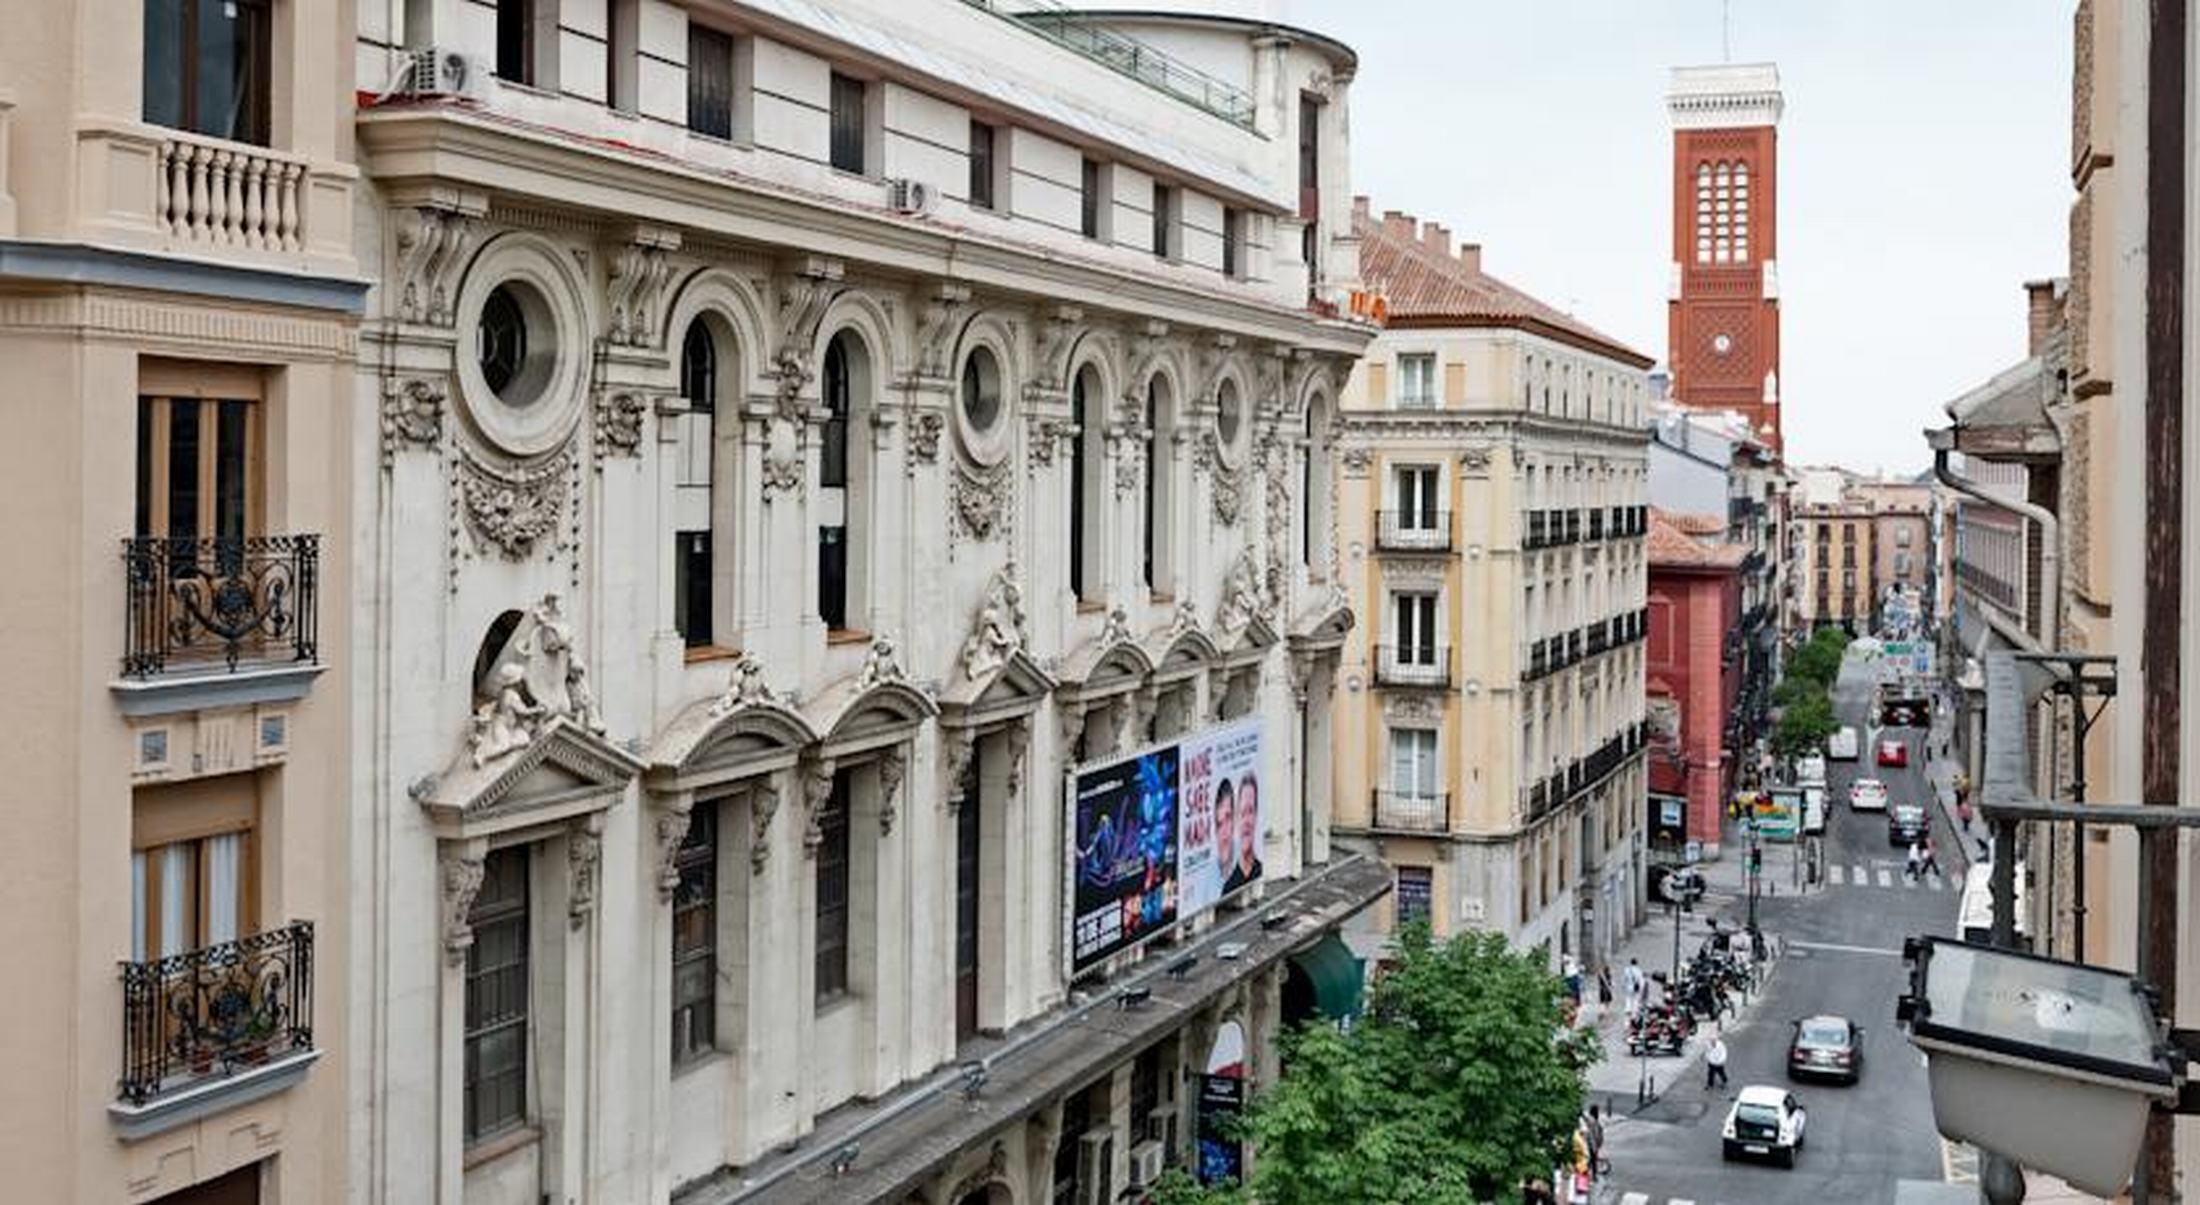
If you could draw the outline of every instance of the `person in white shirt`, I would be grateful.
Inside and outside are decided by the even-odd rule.
[[[1715,1033],[1705,1055],[1707,1072],[1706,1087],[1707,1091],[1714,1087],[1724,1087],[1728,1084],[1726,1067],[1728,1052],[1722,1034]]]

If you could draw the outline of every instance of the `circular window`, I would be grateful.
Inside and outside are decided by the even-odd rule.
[[[1242,404],[1234,381],[1225,380],[1219,388],[1217,399],[1217,428],[1222,444],[1232,447],[1236,446],[1243,423]]]
[[[961,383],[961,404],[964,417],[973,433],[983,435],[991,432],[999,418],[1001,410],[1001,383],[998,363],[988,349],[980,347],[972,350],[965,360]]]
[[[481,304],[476,329],[476,362],[484,382],[500,402],[515,408],[527,408],[542,398],[555,362],[554,339],[555,323],[541,294],[531,287],[515,280],[495,285]]]

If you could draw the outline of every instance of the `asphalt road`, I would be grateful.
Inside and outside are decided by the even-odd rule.
[[[1759,899],[1759,924],[1786,944],[1767,993],[1728,1033],[1730,1089],[1706,1094],[1700,1065],[1640,1114],[1622,1116],[1607,1128],[1607,1148],[1613,1169],[1597,1199],[1607,1205],[1817,1205],[1824,1202],[1892,1202],[1909,1182],[1941,1183],[1949,1174],[1933,1124],[1923,1062],[1892,1020],[1905,972],[1898,953],[1905,934],[1953,932],[1962,880],[1962,851],[1930,797],[1924,771],[1925,728],[1894,731],[1912,744],[1907,768],[1875,767],[1873,733],[1863,719],[1874,684],[1871,665],[1851,658],[1836,687],[1836,713],[1863,734],[1860,760],[1830,764],[1826,864],[1835,869],[1824,887],[1797,898],[1787,889],[1791,853],[1785,845],[1766,848],[1764,874],[1779,881],[1780,894]],[[1732,1091],[1750,1083],[1790,1086],[1808,1113],[1806,1146],[1794,1169],[1722,1161],[1720,1133]],[[1866,1029],[1862,1082],[1853,1087],[1788,1082],[1784,1064],[1792,1019],[1817,1013],[1843,1014]],[[1911,884],[1903,876],[1903,849],[1890,845],[1883,813],[1854,813],[1847,805],[1849,781],[1862,774],[1886,781],[1892,800],[1925,802],[1948,874]],[[1718,910],[1723,920],[1741,916],[1742,901],[1728,900]]]

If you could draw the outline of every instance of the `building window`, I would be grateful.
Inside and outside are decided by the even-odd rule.
[[[732,37],[726,33],[691,21],[688,27],[688,129],[717,138],[731,138],[733,130],[734,48]]]
[[[1437,795],[1437,732],[1432,729],[1402,729],[1391,731],[1390,791],[1399,799],[1421,802],[1433,801]]]
[[[1432,594],[1398,594],[1393,597],[1397,627],[1394,644],[1397,661],[1401,664],[1432,666],[1436,664],[1436,596]]]
[[[819,821],[821,841],[816,854],[814,991],[816,1001],[821,1004],[844,996],[849,990],[850,883],[851,848],[850,797],[851,772],[837,769]]]
[[[1241,276],[1244,267],[1243,242],[1244,213],[1236,208],[1225,207],[1222,216],[1222,274],[1233,279]]]
[[[1320,182],[1319,149],[1322,102],[1317,98],[1302,94],[1299,106],[1298,148],[1299,218],[1311,224],[1320,216]]]
[[[1159,1044],[1148,1048],[1134,1060],[1130,1087],[1131,1125],[1133,1134],[1142,1139],[1160,1140],[1163,1135],[1150,1131],[1149,1120],[1161,1104],[1163,1051]]]
[[[866,152],[867,86],[864,81],[833,72],[830,82],[830,166],[843,171],[858,174],[866,173]]]
[[[1142,566],[1149,593],[1167,591],[1173,583],[1170,558],[1173,471],[1170,431],[1174,424],[1166,403],[1167,380],[1158,372],[1148,378],[1145,412],[1145,472],[1142,523]]]
[[[246,794],[237,800],[242,806],[218,820],[224,831],[143,846],[132,851],[132,961],[145,962],[231,941],[256,930],[251,911],[253,869],[252,798]]]
[[[1153,189],[1153,253],[1157,258],[1173,260],[1179,256],[1178,235],[1180,215],[1178,190],[1167,185],[1156,182]]]
[[[823,362],[821,393],[828,416],[823,428],[820,453],[819,614],[829,630],[844,630],[848,626],[849,483],[848,460],[848,430],[853,397],[848,335],[836,334],[828,343]]]
[[[482,882],[468,919],[473,936],[466,970],[464,1056],[464,1137],[469,1143],[516,1126],[525,1119],[530,986],[529,846],[514,846],[490,852],[485,859]]]
[[[1396,868],[1396,923],[1400,926],[1418,922],[1427,923],[1432,921],[1433,907],[1433,872],[1432,867],[1401,865]]]
[[[1913,533],[1909,527],[1897,527],[1894,534],[1894,543],[1899,548],[1908,548],[1912,545]]]
[[[255,474],[261,437],[259,407],[251,400],[184,397],[140,397],[138,413],[135,518],[138,535],[191,540],[239,540],[259,531],[262,517],[259,483]]]
[[[1103,205],[1101,164],[1096,160],[1086,157],[1081,162],[1080,200],[1081,204],[1080,229],[1083,236],[1089,239],[1101,238]]]
[[[992,125],[972,120],[969,127],[969,203],[975,208],[990,210],[995,209],[996,129]]]
[[[671,1055],[676,1065],[713,1051],[715,1031],[717,804],[704,803],[694,806],[686,834],[674,857],[678,880],[673,898],[671,953],[672,978]]]
[[[1398,386],[1395,403],[1400,408],[1433,408],[1436,399],[1435,382],[1436,357],[1432,354],[1402,354],[1397,357],[1398,373]]]
[[[1395,473],[1396,507],[1396,522],[1400,529],[1424,532],[1434,532],[1439,524],[1438,493],[1438,470],[1427,466],[1400,467]]]
[[[265,145],[269,141],[271,15],[268,0],[149,0],[144,4],[143,119],[152,124],[238,142]]]
[[[1100,500],[1098,496],[1101,426],[1093,412],[1093,398],[1098,396],[1101,388],[1095,370],[1087,364],[1073,376],[1071,395],[1073,433],[1070,459],[1068,555],[1071,591],[1081,602],[1096,598],[1100,587]]]
[[[717,383],[715,343],[706,323],[699,320],[691,323],[682,341],[680,389],[689,411],[681,417],[676,490],[683,496],[677,509],[685,523],[675,533],[675,626],[689,648],[711,644],[713,636],[713,541],[709,525],[713,515],[714,417]]]
[[[534,0],[495,0],[496,58],[495,74],[502,79],[526,85],[534,83],[536,6]]]

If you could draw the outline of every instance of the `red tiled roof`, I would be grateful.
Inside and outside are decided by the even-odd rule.
[[[1652,508],[1646,542],[1650,564],[1654,567],[1709,569],[1737,569],[1749,553],[1744,546],[1692,533],[1688,528],[1699,527],[1711,520],[1711,516],[1676,514]],[[1723,523],[1714,528],[1723,532]]]
[[[1381,295],[1387,310],[1386,325],[1395,327],[1486,326],[1516,327],[1642,368],[1651,367],[1656,361],[1564,312],[1479,269],[1479,247],[1463,247],[1458,257],[1448,252],[1448,231],[1432,225],[1434,237],[1447,244],[1442,250],[1432,245],[1412,218],[1400,214],[1376,218],[1356,203],[1353,228],[1359,239],[1361,275],[1369,290]]]
[[[1679,530],[1691,536],[1706,537],[1724,536],[1727,524],[1714,514],[1674,512],[1659,512],[1664,514]]]

